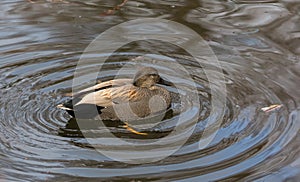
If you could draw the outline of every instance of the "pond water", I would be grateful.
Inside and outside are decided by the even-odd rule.
[[[149,1],[145,0],[135,1],[129,0],[119,9],[112,11],[121,1],[114,1],[44,0],[1,0],[0,5],[0,54],[0,96],[0,180],[7,181],[159,181],[174,180],[197,181],[300,181],[300,149],[299,145],[300,113],[300,64],[299,59],[300,49],[299,16],[300,4],[299,0],[247,0]],[[78,61],[86,48],[99,34],[116,25],[136,18],[158,18],[172,20],[188,27],[204,38],[218,59],[219,66],[209,62],[202,64],[195,61],[188,53],[177,46],[161,41],[150,40],[133,42],[122,47],[107,62],[103,63],[97,79],[106,80],[117,75],[120,68],[127,64],[127,71],[118,76],[131,76],[136,64],[153,66],[178,84],[183,85],[182,90],[175,89],[171,86],[165,86],[175,97],[172,104],[173,113],[151,132],[147,139],[133,137],[120,126],[108,126],[115,135],[124,138],[132,143],[142,144],[144,142],[166,137],[176,123],[179,116],[183,114],[183,120],[197,119],[191,134],[181,147],[169,156],[157,161],[136,164],[118,161],[99,152],[96,147],[109,147],[131,152],[135,149],[109,142],[111,138],[101,127],[84,128],[79,132],[69,115],[55,106],[67,100],[66,94],[72,90],[74,73],[77,68]],[[216,103],[225,97],[223,109],[224,113],[212,108],[211,85],[218,85],[207,78],[205,70],[217,71],[220,66],[224,78],[222,82],[227,88],[217,87]],[[97,61],[79,68],[87,73],[95,73],[94,69],[99,63]],[[219,127],[205,132],[208,121],[220,123]],[[141,24],[134,30],[138,33],[152,32]],[[166,142],[177,142],[183,138],[180,132]],[[199,142],[211,137],[214,138],[203,148],[199,148]],[[92,53],[86,56],[100,59],[106,56],[102,53]],[[278,108],[266,112],[261,109],[278,103]],[[154,27],[154,33],[165,33],[166,27]],[[186,72],[179,72],[173,62],[179,63],[185,68]],[[195,95],[200,102],[196,107],[190,95]],[[148,53],[150,58],[143,61],[138,59]],[[88,137],[96,139],[101,143],[92,144]],[[183,77],[187,72],[192,79],[193,83]],[[89,86],[92,80],[88,80],[81,87]],[[188,91],[192,86],[197,93]]]

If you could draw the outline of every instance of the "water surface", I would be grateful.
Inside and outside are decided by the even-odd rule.
[[[112,14],[105,14],[121,1],[89,1],[85,2],[74,0],[56,1],[37,0],[32,3],[25,0],[14,1],[10,0],[1,0],[0,5],[0,50],[1,54],[0,65],[0,159],[0,178],[9,181],[96,181],[100,180],[147,181],[183,180],[188,181],[297,181],[300,177],[299,138],[300,118],[300,87],[298,83],[300,78],[299,15],[300,2],[296,0],[283,1],[271,0],[251,1],[247,0],[219,1],[200,0],[196,1],[129,1],[119,10]],[[129,164],[116,161],[97,152],[68,122],[70,118],[67,113],[54,107],[67,99],[64,95],[72,89],[72,81],[77,62],[88,44],[102,32],[117,24],[142,17],[162,18],[178,22],[191,28],[205,39],[218,57],[225,77],[226,91],[226,111],[213,141],[203,149],[199,149],[199,143],[211,110],[210,87],[203,68],[214,70],[216,65],[199,65],[182,49],[164,42],[156,41],[141,41],[126,45],[108,62],[104,63],[99,79],[106,80],[115,76],[119,68],[125,64],[136,65],[135,57],[150,53],[155,59],[160,59],[160,67],[154,60],[142,64],[155,67],[176,78],[179,83],[183,83],[181,74],[177,74],[171,63],[175,60],[183,65],[194,79],[199,93],[200,106],[193,111],[189,105],[180,106],[176,101],[171,105],[175,113],[153,132],[153,137],[163,137],[172,127],[180,109],[186,107],[185,113],[190,116],[197,113],[197,124],[190,139],[174,154],[157,162],[142,164]],[[270,112],[263,112],[261,108],[279,103],[282,107]],[[130,138],[123,129],[112,126],[112,131],[116,134],[123,134]],[[108,136],[94,128],[94,137],[102,139]],[[171,87],[166,87],[176,95],[179,91]],[[87,128],[81,132],[91,133],[91,128]],[[84,68],[88,70],[96,66],[92,64]],[[112,142],[104,145],[115,147]],[[92,56],[101,58],[101,54]],[[190,86],[188,81],[185,88]]]

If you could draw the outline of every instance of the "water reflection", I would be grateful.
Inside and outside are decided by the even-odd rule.
[[[299,165],[299,87],[296,81],[300,79],[299,49],[299,17],[298,10],[300,6],[298,1],[281,1],[271,0],[249,1],[244,0],[226,1],[143,1],[130,1],[121,9],[109,17],[100,15],[120,2],[116,1],[94,1],[84,2],[73,0],[55,3],[40,0],[35,2],[5,0],[0,2],[1,27],[0,50],[1,54],[0,67],[0,107],[0,138],[1,178],[13,181],[52,180],[66,181],[75,180],[166,180],[185,179],[193,181],[208,181],[225,180],[230,181],[297,180],[300,174]],[[63,94],[71,90],[74,69],[81,54],[86,47],[99,33],[119,23],[140,17],[158,17],[174,20],[190,27],[206,39],[219,58],[225,75],[227,90],[226,113],[222,121],[222,125],[213,141],[206,148],[199,150],[198,145],[204,130],[210,111],[209,89],[206,76],[201,67],[187,55],[176,48],[162,42],[140,42],[125,46],[104,71],[99,77],[106,78],[113,75],[115,70],[124,63],[141,54],[150,53],[158,56],[162,54],[177,60],[188,68],[199,89],[202,109],[199,115],[199,121],[193,134],[182,148],[174,154],[158,162],[140,165],[128,164],[115,161],[97,153],[85,139],[81,137],[79,131],[67,124],[70,119],[68,115],[54,106],[66,99]],[[154,131],[154,136],[163,135],[172,128],[170,124],[164,122],[159,129]],[[268,113],[259,110],[272,104],[283,104],[281,109]],[[115,126],[111,126],[112,132],[118,133],[124,129],[117,130]],[[103,137],[103,133],[98,131],[99,136]],[[80,132],[92,132],[88,129]],[[110,142],[101,145],[112,145]]]

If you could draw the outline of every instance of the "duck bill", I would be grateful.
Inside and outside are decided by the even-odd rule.
[[[160,79],[158,82],[158,84],[169,86],[174,86],[174,84],[172,82],[165,80],[161,78]]]

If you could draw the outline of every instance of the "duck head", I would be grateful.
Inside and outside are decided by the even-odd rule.
[[[159,75],[157,70],[151,67],[146,67],[142,68],[136,73],[133,81],[133,85],[137,86],[138,87],[144,87],[149,88],[153,86],[157,83],[159,83],[161,79]]]

